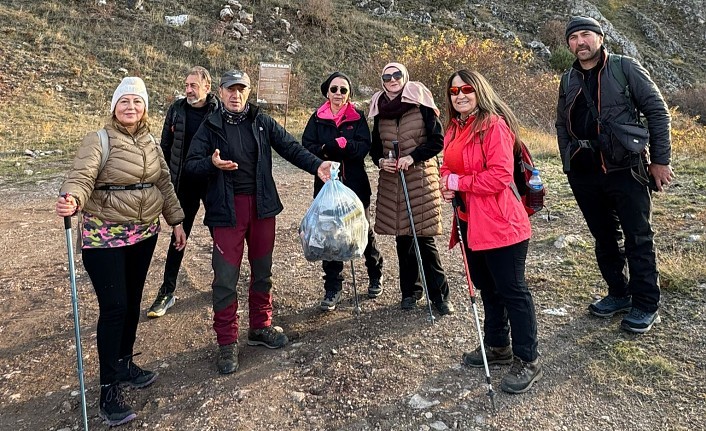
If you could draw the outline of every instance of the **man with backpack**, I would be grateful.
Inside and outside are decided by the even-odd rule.
[[[160,144],[169,168],[172,182],[185,215],[183,223],[184,230],[188,238],[201,202],[205,196],[207,184],[205,179],[186,175],[182,169],[193,137],[205,118],[220,107],[218,99],[211,93],[211,76],[207,69],[197,65],[190,70],[185,79],[185,87],[186,97],[176,100],[170,107],[165,118]],[[171,238],[165,265],[163,282],[155,300],[147,314],[150,318],[162,317],[175,302],[174,294],[178,273],[185,252],[174,247],[175,239]]]
[[[608,295],[589,306],[590,314],[607,318],[619,312],[629,312],[621,321],[621,328],[630,332],[646,333],[659,319],[660,292],[651,219],[651,189],[661,191],[670,184],[674,176],[670,164],[671,154],[670,115],[663,97],[645,69],[633,58],[608,53],[603,45],[604,32],[597,20],[586,17],[572,17],[567,26],[565,34],[570,51],[578,58],[562,77],[559,92],[556,127],[560,154],[573,193],[596,243],[595,250],[598,266],[608,286]],[[647,119],[647,128],[640,121],[640,113]]]

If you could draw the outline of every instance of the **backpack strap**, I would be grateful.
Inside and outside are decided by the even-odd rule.
[[[565,95],[567,94],[571,78],[571,68],[570,68],[562,75],[561,80],[561,87],[563,90],[563,94]]]
[[[109,156],[110,151],[109,142],[109,138],[107,132],[105,128],[102,128],[97,131],[101,146],[101,161],[100,165],[99,172],[103,169],[106,163]]]
[[[622,63],[623,56],[618,54],[609,54],[609,62],[613,78],[619,83],[622,88],[629,90],[627,79],[623,70]]]

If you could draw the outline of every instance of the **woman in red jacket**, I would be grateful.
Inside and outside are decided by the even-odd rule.
[[[514,153],[520,151],[519,125],[516,118],[510,109],[499,97],[484,77],[475,71],[461,70],[452,74],[447,83],[447,100],[448,120],[444,142],[444,160],[441,168],[443,197],[449,203],[458,192],[466,210],[460,212],[461,230],[466,240],[468,260],[473,283],[480,290],[485,312],[484,341],[489,364],[512,364],[509,373],[502,379],[501,387],[505,392],[520,393],[527,391],[542,375],[537,349],[537,326],[533,300],[525,281],[525,264],[531,228],[527,213],[509,186],[513,183]],[[480,347],[463,355],[463,363],[471,367],[484,367]],[[457,242],[452,234],[452,246]]]

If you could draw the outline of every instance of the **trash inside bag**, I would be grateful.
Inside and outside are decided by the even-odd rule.
[[[362,256],[368,241],[368,223],[362,203],[355,193],[338,179],[339,163],[333,163],[331,170],[331,179],[325,183],[307,211],[300,225],[299,232],[302,243],[305,258],[309,261],[325,260],[330,261],[348,261]]]

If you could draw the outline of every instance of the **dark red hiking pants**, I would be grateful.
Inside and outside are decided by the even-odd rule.
[[[213,325],[219,346],[236,342],[238,338],[238,308],[237,287],[245,243],[248,247],[248,259],[250,266],[250,280],[248,293],[249,315],[249,329],[258,329],[271,325],[272,311],[271,279],[272,273],[272,256],[275,234],[275,217],[257,219],[256,198],[252,195],[235,195],[234,200],[236,227],[215,227],[213,231],[214,245],[212,259],[214,278],[212,285],[212,294],[214,314]]]

